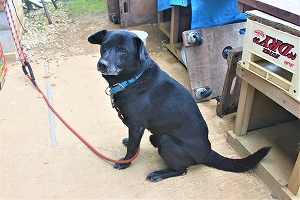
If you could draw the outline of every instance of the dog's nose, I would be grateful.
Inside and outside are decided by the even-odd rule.
[[[98,63],[97,67],[98,71],[102,71],[103,69],[107,69],[108,65],[109,65],[108,62],[103,59],[100,59],[98,62]]]

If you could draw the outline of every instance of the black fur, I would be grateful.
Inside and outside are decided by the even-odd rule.
[[[113,95],[115,105],[120,111],[124,118],[123,122],[129,129],[129,138],[122,141],[127,147],[127,153],[123,159],[129,159],[136,153],[145,129],[148,129],[153,135],[150,136],[150,141],[153,146],[158,148],[158,152],[170,168],[153,172],[147,175],[147,179],[151,181],[158,181],[170,177],[178,176],[186,174],[188,166],[199,164],[204,164],[222,170],[234,172],[243,172],[254,168],[257,163],[266,156],[270,149],[270,147],[263,148],[246,158],[240,159],[232,159],[223,157],[211,149],[211,145],[208,139],[208,130],[207,125],[194,99],[188,90],[162,70],[159,67],[149,56],[146,48],[142,41],[134,34],[130,32],[122,30],[110,31],[103,30],[96,33],[89,37],[88,41],[92,43],[101,45],[100,51],[101,55],[97,67],[110,86],[130,79],[142,73],[141,77],[131,84],[124,90]],[[115,164],[114,167],[118,169],[126,169],[131,164]]]

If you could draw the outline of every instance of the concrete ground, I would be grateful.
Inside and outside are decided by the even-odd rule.
[[[166,167],[164,163],[148,140],[149,132],[146,132],[142,140],[140,154],[128,169],[119,171],[113,168],[112,164],[102,160],[88,148],[69,130],[65,127],[57,117],[53,117],[54,125],[54,131],[50,130],[52,118],[49,114],[49,110],[43,98],[23,74],[20,63],[15,65],[10,64],[4,87],[0,92],[0,186],[0,199],[7,199],[273,199],[273,194],[263,182],[252,172],[239,174],[235,173],[225,172],[201,165],[190,167],[188,173],[184,176],[167,179],[156,183],[149,182],[145,178],[148,173],[154,170],[162,169]],[[119,159],[125,155],[126,150],[121,142],[123,138],[127,136],[127,129],[119,119],[115,110],[111,108],[110,99],[105,93],[107,83],[96,69],[96,63],[98,59],[98,47],[91,46],[93,53],[85,55],[74,56],[58,62],[50,60],[49,65],[51,74],[48,85],[55,109],[69,124],[99,151],[109,157]],[[212,100],[198,105],[210,129],[209,138],[212,144],[213,149],[225,156],[235,158],[239,157],[226,141],[226,133],[234,127],[235,113],[220,119],[216,114],[216,101]],[[185,68],[169,51],[163,51],[151,54],[152,58],[166,71],[189,89],[189,78]],[[33,68],[37,82],[42,91],[47,92],[47,81],[44,77],[46,60],[41,59],[39,63],[32,63]],[[153,35],[149,34],[147,45],[156,42]],[[157,25],[152,27],[157,29]]]

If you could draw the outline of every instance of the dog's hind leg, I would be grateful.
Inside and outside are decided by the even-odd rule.
[[[158,151],[160,155],[169,166],[169,169],[161,170],[152,172],[147,175],[147,180],[154,181],[158,181],[162,180],[166,178],[184,175],[187,173],[187,168],[192,165],[196,164],[194,160],[188,155],[187,155],[185,151],[180,144],[182,143],[176,138],[171,136],[164,134],[159,138],[158,143]]]

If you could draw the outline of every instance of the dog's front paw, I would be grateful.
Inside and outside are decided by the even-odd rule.
[[[127,146],[129,142],[129,138],[124,138],[122,141],[123,144],[127,147]]]
[[[132,163],[120,164],[116,163],[112,166],[116,169],[119,169],[120,170],[128,168],[131,164]],[[123,158],[119,160],[125,160]]]

